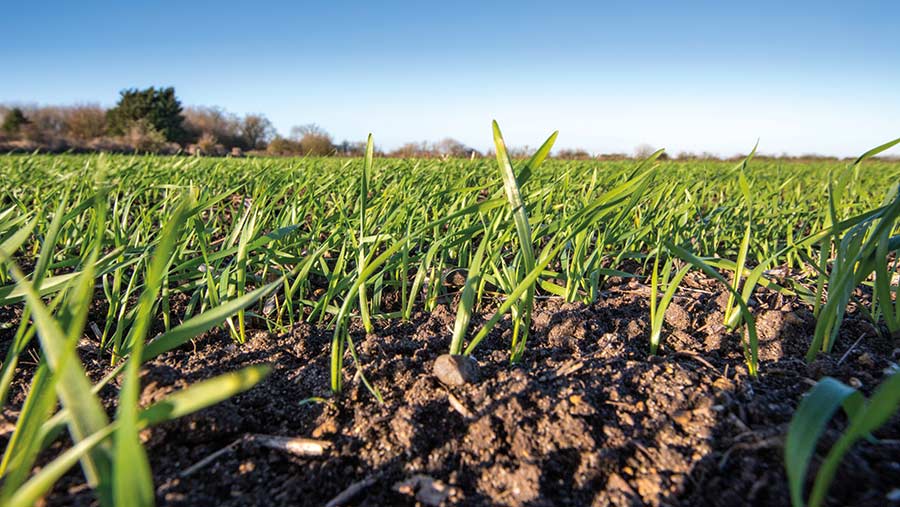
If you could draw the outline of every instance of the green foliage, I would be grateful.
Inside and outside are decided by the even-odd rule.
[[[662,249],[658,247],[654,260],[651,275],[651,292],[649,301],[651,326],[650,345],[650,354],[653,355],[657,353],[661,338],[662,328],[665,321],[665,314],[668,307],[674,297],[680,283],[691,267],[689,263],[677,269],[672,259],[666,259],[663,263],[663,269],[660,275],[659,265]],[[672,268],[676,268],[673,275]],[[661,299],[658,295],[662,292]]]
[[[841,236],[836,249],[837,255],[832,263],[828,286],[828,297],[818,317],[814,336],[807,353],[807,359],[812,360],[818,352],[830,352],[838,335],[839,329],[854,289],[872,274],[876,275],[876,290],[873,304],[879,304],[884,314],[886,323],[892,334],[900,330],[897,320],[898,316],[893,298],[891,261],[887,255],[900,251],[900,236],[891,236],[900,215],[900,192],[895,185],[888,194],[885,206],[876,214],[850,228]]]
[[[83,335],[98,278],[104,276],[104,263],[99,256],[104,247],[109,207],[107,183],[103,179],[105,165],[100,164],[98,183],[91,200],[66,211],[70,203],[68,192],[61,198],[40,251],[39,259],[31,276],[25,276],[11,256],[25,245],[23,240],[36,228],[34,219],[0,242],[0,263],[8,268],[25,302],[25,314],[4,366],[1,390],[7,393],[12,377],[7,374],[32,335],[38,336],[41,360],[0,465],[0,502],[4,505],[32,505],[70,468],[80,461],[85,477],[101,505],[153,505],[155,496],[150,467],[137,433],[150,424],[162,423],[203,408],[251,387],[267,373],[266,367],[255,367],[212,379],[175,393],[142,411],[138,405],[139,375],[142,362],[187,341],[191,337],[221,322],[271,290],[271,285],[197,316],[161,336],[144,351],[144,343],[159,302],[159,292],[171,274],[172,258],[181,249],[184,224],[204,207],[195,201],[195,192],[190,191],[160,231],[151,254],[147,248],[141,255],[147,266],[142,294],[131,318],[119,323],[129,328],[121,354],[129,357],[98,385],[92,385],[75,350]],[[49,279],[56,248],[71,219],[89,208],[94,212],[87,228],[77,231],[88,238],[83,259],[74,258],[80,266],[64,283],[55,287],[49,306],[43,301],[39,291]],[[125,372],[115,420],[110,421],[96,392],[124,368]],[[65,426],[74,445],[30,477],[39,453],[55,440]],[[58,402],[61,411],[53,413]],[[126,462],[129,466],[112,466]]]
[[[896,262],[890,267],[889,254],[900,251],[900,235],[894,235],[900,215],[900,185],[894,183],[888,191],[880,208],[851,226],[842,228],[837,222],[836,207],[840,201],[840,194],[845,190],[846,176],[837,188],[829,181],[829,235],[820,244],[819,281],[816,296],[817,321],[814,337],[807,353],[807,360],[813,360],[817,352],[830,352],[837,337],[841,323],[854,289],[874,273],[876,277],[874,304],[880,306],[887,326],[893,334],[900,333],[900,309],[894,301],[893,274]],[[851,175],[857,172],[863,161],[899,143],[899,138],[873,149],[860,156],[843,174]],[[836,252],[828,278],[828,298],[824,306],[818,306],[822,296],[827,263],[825,252],[832,250],[832,240]]]
[[[489,240],[486,233],[482,238],[469,265],[468,273],[457,310],[449,353],[455,355],[461,354],[463,350],[463,342],[472,317],[475,304],[475,297],[482,280],[482,272],[481,268],[486,248],[489,243]]]
[[[819,438],[832,417],[839,407],[843,407],[850,421],[849,425],[828,452],[818,470],[809,499],[809,507],[818,507],[822,505],[837,468],[844,456],[855,443],[880,428],[900,407],[900,374],[894,373],[883,381],[867,402],[859,392],[835,379],[826,377],[819,381],[801,402],[790,423],[785,444],[785,465],[789,481],[791,500],[794,507],[804,507],[803,490],[807,471]]]
[[[755,322],[747,304],[721,274],[716,271],[708,262],[681,247],[665,241],[665,246],[675,255],[725,285],[730,294],[734,296],[747,329],[746,335],[742,335],[742,344],[744,351],[745,361],[750,375],[757,376],[759,367],[758,352],[758,336],[756,331]]]
[[[374,147],[373,138],[370,132],[367,139],[367,144],[360,182],[360,200],[359,207],[360,211],[359,216],[360,227],[358,239],[358,270],[360,277],[364,271],[367,259],[366,250],[366,242],[369,241],[366,218],[367,204],[369,197],[368,184],[369,176],[372,172],[374,161]],[[359,308],[362,321],[365,329],[367,333],[371,333],[373,329],[371,321],[367,291],[365,285],[360,285],[359,292]]]
[[[516,274],[509,277],[512,284],[519,285],[526,274],[534,270],[535,262],[532,233],[525,204],[521,196],[520,185],[510,159],[506,151],[506,146],[497,122],[493,120],[492,125],[497,160],[503,180],[503,188],[508,202],[518,238],[520,268],[515,269]],[[520,303],[513,306],[513,315],[514,327],[511,348],[511,362],[519,362],[524,351],[531,324],[531,315],[535,291],[534,283],[530,283],[527,287],[523,298]],[[557,134],[553,133],[546,143],[548,154]]]
[[[846,170],[829,162],[775,162],[757,158],[736,172],[731,162],[663,160],[661,150],[640,161],[559,161],[547,159],[555,134],[529,159],[511,157],[497,127],[498,160],[374,160],[374,144],[358,149],[363,159],[219,159],[107,156],[0,156],[0,305],[24,305],[24,317],[8,333],[13,336],[0,372],[0,401],[7,397],[19,357],[30,345],[41,352],[30,389],[1,464],[3,505],[29,505],[65,471],[79,463],[104,506],[132,491],[129,500],[153,501],[147,466],[110,470],[112,458],[144,462],[135,432],[249,387],[266,373],[261,367],[200,383],[140,411],[134,401],[141,364],[219,325],[238,343],[247,340],[255,328],[282,334],[301,321],[332,329],[330,390],[341,394],[350,382],[366,387],[379,400],[387,380],[371,378],[353,343],[367,329],[378,329],[381,319],[410,319],[413,312],[459,301],[450,351],[472,355],[503,319],[510,316],[510,358],[520,361],[527,352],[530,309],[540,297],[591,304],[604,296],[608,277],[650,277],[651,348],[655,353],[663,337],[665,311],[690,265],[717,279],[730,295],[730,321],[739,329],[750,374],[760,374],[752,300],[756,286],[802,295],[814,307],[807,278],[780,280],[767,271],[772,266],[800,269],[822,268],[822,294],[830,295],[818,315],[835,329],[840,323],[845,291],[869,283],[875,295],[868,315],[878,327],[896,332],[900,315],[896,301],[898,192],[890,189],[900,176],[900,163],[871,159],[863,172],[856,165],[830,185],[821,175]],[[74,337],[84,335],[85,308],[93,301],[106,311],[96,318],[97,333],[89,333],[114,367],[108,376],[91,384],[73,351]],[[74,445],[34,474],[35,457],[68,429]],[[116,417],[110,421],[96,394],[115,379],[122,378]],[[149,340],[147,321],[159,322],[159,335]],[[470,334],[483,308],[495,310]],[[33,267],[24,274],[12,259]],[[465,284],[448,281],[464,274]]]
[[[174,88],[157,88],[151,87],[143,90],[133,89],[123,90],[115,107],[107,111],[107,120],[109,132],[118,135],[125,135],[138,123],[142,124],[144,129],[152,130],[160,133],[167,142],[183,142],[185,138],[185,132],[183,128],[184,118],[180,101],[176,98]]]
[[[16,107],[8,111],[4,116],[2,124],[0,126],[0,130],[9,135],[17,134],[21,131],[22,127],[30,123],[20,108]]]
[[[751,152],[737,168],[739,185],[747,210],[746,229],[739,247],[732,282],[732,286],[724,312],[725,325],[732,329],[737,328],[740,323],[740,314],[736,309],[734,299],[739,296],[740,282],[747,260],[753,225],[752,207],[753,203],[751,190],[746,177],[747,166],[755,154],[758,146],[758,142]]]

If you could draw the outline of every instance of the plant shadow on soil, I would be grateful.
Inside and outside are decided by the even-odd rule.
[[[328,399],[330,331],[302,323],[279,337],[260,331],[244,346],[233,345],[225,332],[212,332],[145,365],[142,403],[150,403],[178,388],[249,364],[272,363],[274,373],[256,388],[199,413],[144,432],[160,505],[323,505],[353,483],[373,479],[348,505],[417,505],[413,495],[399,492],[395,485],[420,473],[446,485],[445,505],[789,505],[782,455],[783,437],[798,400],[822,375],[860,384],[867,395],[877,386],[897,352],[891,339],[880,338],[869,321],[849,315],[833,353],[808,364],[802,360],[815,324],[802,304],[762,290],[753,308],[760,334],[760,379],[748,377],[739,336],[722,328],[725,293],[712,281],[693,275],[667,313],[667,328],[659,357],[648,357],[648,290],[636,282],[615,281],[595,305],[565,304],[555,300],[540,301],[535,310],[533,332],[523,364],[508,364],[510,321],[505,318],[476,350],[481,379],[476,384],[447,389],[430,374],[433,360],[448,349],[456,306],[440,304],[433,312],[416,314],[411,322],[378,321],[371,335],[352,329],[366,376],[381,390],[386,403],[379,405],[354,376],[354,365],[346,365],[346,394]],[[830,505],[887,505],[886,495],[900,483],[900,419],[896,416],[876,434],[880,441],[859,443],[846,458],[830,491]],[[313,437],[332,443],[324,456],[303,458],[242,442],[185,478],[182,471],[247,434]],[[47,499],[46,505],[94,505],[77,469],[61,480]],[[818,456],[837,438],[847,421],[839,414],[823,436]],[[327,397],[325,402],[300,404],[313,396]],[[27,387],[27,365],[16,381]],[[10,405],[21,406],[22,387]],[[476,330],[488,315],[480,315],[472,324]],[[114,389],[103,395],[113,403]]]

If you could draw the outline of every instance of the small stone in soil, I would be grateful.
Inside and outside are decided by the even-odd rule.
[[[870,353],[866,352],[858,357],[857,362],[864,367],[873,368],[875,367],[875,361],[873,357]]]
[[[395,484],[394,489],[403,494],[410,495],[414,495],[417,501],[422,504],[429,507],[436,507],[442,504],[449,494],[447,486],[441,482],[435,480],[429,476],[418,474],[408,480]]]
[[[478,365],[470,356],[443,354],[435,360],[433,368],[433,373],[442,383],[452,386],[459,386],[468,383],[473,383],[477,381],[478,373]]]

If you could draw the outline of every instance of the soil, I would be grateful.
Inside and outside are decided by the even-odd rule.
[[[803,358],[815,325],[806,305],[763,290],[752,305],[760,335],[760,377],[748,376],[739,335],[722,328],[725,294],[713,283],[692,274],[665,316],[668,324],[659,356],[648,357],[648,289],[634,281],[614,280],[599,302],[589,305],[543,300],[537,304],[524,362],[509,365],[510,320],[504,319],[476,351],[480,381],[458,387],[444,387],[430,372],[436,357],[447,351],[455,314],[453,303],[414,316],[410,322],[377,320],[372,334],[352,329],[363,369],[385,399],[380,405],[362,384],[348,355],[343,396],[329,397],[330,331],[303,324],[280,336],[257,330],[248,344],[236,345],[221,331],[207,333],[192,343],[156,358],[145,366],[142,402],[147,404],[191,383],[252,364],[269,363],[275,370],[254,389],[198,413],[152,429],[144,433],[160,505],[324,505],[352,486],[357,490],[344,505],[456,505],[612,505],[789,506],[788,487],[783,465],[783,443],[788,424],[800,398],[820,378],[829,374],[870,394],[900,357],[897,344],[851,310],[833,352],[807,364]],[[887,506],[900,486],[900,417],[894,416],[871,440],[858,443],[845,458],[830,490],[829,505]],[[241,439],[250,434],[314,438],[331,443],[322,456],[300,457]],[[61,480],[46,499],[47,506],[96,505],[77,468]],[[23,357],[6,420],[14,422],[16,408],[22,404],[31,366]],[[846,426],[843,414],[836,415],[823,436],[813,467]],[[107,370],[95,351],[81,350],[93,378]],[[185,477],[183,471],[223,448],[222,453]],[[112,404],[114,388],[101,393]],[[482,315],[473,321],[473,330],[489,315]],[[0,445],[5,445],[10,432],[3,431]]]

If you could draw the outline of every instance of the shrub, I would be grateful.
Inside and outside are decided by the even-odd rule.
[[[25,117],[24,113],[20,108],[15,107],[5,114],[1,128],[5,134],[14,135],[20,133],[20,132],[24,126],[30,123],[29,119]]]
[[[303,155],[314,156],[326,156],[334,154],[335,150],[330,136],[326,134],[306,134],[299,142],[301,151]]]
[[[216,136],[209,132],[206,132],[201,135],[196,144],[189,145],[188,152],[194,155],[223,156],[226,154],[226,150],[224,146],[218,142]]]
[[[299,142],[278,136],[269,143],[266,152],[271,155],[287,156],[294,155],[302,155],[302,149]]]
[[[305,125],[292,127],[291,132],[291,139],[295,142],[299,144],[299,151],[301,155],[316,156],[325,156],[334,154],[335,150],[331,136],[323,129],[314,123]]]
[[[209,136],[217,141],[213,144],[220,143],[225,146],[243,146],[244,142],[241,135],[241,122],[236,115],[217,107],[189,107],[184,112],[184,128],[186,133],[185,140],[200,145],[202,140],[210,149]]]
[[[80,105],[67,108],[65,112],[65,126],[66,134],[75,141],[85,142],[104,136],[106,129],[106,113],[103,108],[98,105]]]
[[[25,128],[23,132],[28,139],[41,143],[45,143],[49,145],[58,145],[63,143],[66,132],[66,108],[57,106],[50,106],[42,107],[32,106],[25,110],[30,123]]]
[[[592,156],[586,150],[582,149],[563,149],[556,153],[555,158],[565,160],[588,160],[592,158]]]
[[[159,133],[165,141],[182,142],[185,138],[185,132],[183,128],[184,118],[181,105],[175,95],[174,88],[170,87],[157,89],[152,87],[144,90],[130,89],[121,92],[121,96],[116,106],[107,112],[107,120],[110,134],[131,136],[136,121],[144,125]]]
[[[144,153],[158,153],[168,151],[167,141],[163,133],[154,128],[152,124],[145,120],[138,120],[132,122],[129,127],[127,133],[124,137],[125,141],[132,147],[134,151]]]
[[[122,153],[129,153],[133,151],[133,148],[125,139],[121,138],[100,137],[89,141],[85,144],[88,150],[99,152]]]

